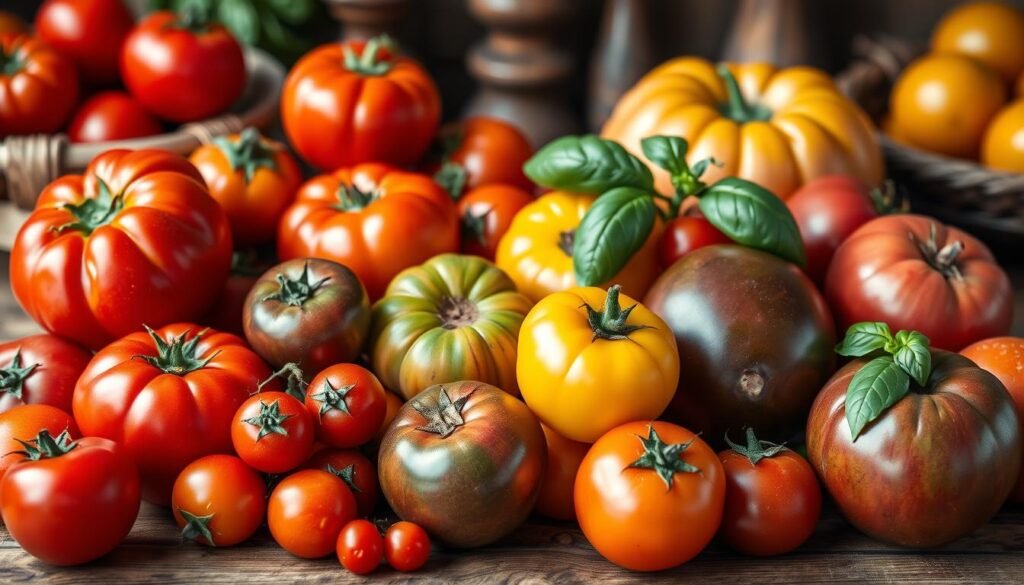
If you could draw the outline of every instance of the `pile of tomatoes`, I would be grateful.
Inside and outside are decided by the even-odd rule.
[[[440,99],[429,73],[384,38],[324,45],[298,61],[286,80],[280,107],[285,133],[296,154],[323,172],[305,181],[289,148],[252,130],[223,137],[184,158],[158,150],[105,151],[82,174],[62,177],[44,189],[11,250],[11,286],[21,306],[47,333],[0,345],[0,475],[0,513],[12,536],[30,553],[55,565],[88,562],[116,548],[129,533],[143,499],[166,508],[188,541],[221,548],[246,542],[264,523],[279,546],[302,559],[335,555],[353,573],[371,573],[384,561],[402,572],[424,566],[434,542],[453,549],[486,546],[512,534],[532,513],[577,523],[596,551],[632,570],[663,570],[689,561],[717,537],[745,555],[784,555],[813,537],[826,492],[851,524],[879,540],[916,548],[952,542],[987,521],[1008,498],[1024,498],[1021,486],[1024,340],[1008,338],[1013,302],[1009,280],[984,244],[964,232],[902,209],[867,186],[881,179],[879,152],[862,113],[814,70],[732,69],[689,58],[667,64],[625,98],[605,136],[562,137],[536,152],[516,128],[499,120],[473,117],[439,129]],[[639,115],[660,108],[658,87],[691,88],[690,96],[721,107],[704,109],[705,141],[673,135],[674,120]],[[831,139],[797,121],[810,106],[845,152],[814,150]],[[773,139],[793,138],[782,164],[771,158]],[[726,139],[729,129],[755,140],[741,150]],[[806,457],[789,447],[806,438]],[[787,103],[795,86],[809,94]]]

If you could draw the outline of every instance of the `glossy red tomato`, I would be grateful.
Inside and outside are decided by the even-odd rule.
[[[322,371],[310,382],[304,403],[311,416],[318,420],[317,435],[318,440],[329,447],[345,448],[358,447],[370,441],[382,423],[387,411],[385,391],[376,376],[368,370],[356,364],[336,364]]]
[[[338,537],[336,551],[340,564],[352,573],[363,575],[371,573],[379,566],[384,555],[384,541],[376,526],[371,522],[361,519],[356,519],[345,525]]]
[[[317,421],[306,410],[301,401],[284,392],[273,391],[259,393],[246,400],[238,409],[231,423],[231,437],[234,448],[243,461],[252,467],[266,473],[284,473],[301,465],[312,453]]]
[[[22,460],[26,457],[18,452],[24,448],[20,441],[28,442],[35,438],[41,431],[46,430],[52,437],[56,437],[67,430],[71,439],[78,439],[81,435],[77,426],[70,414],[55,407],[43,404],[30,404],[18,406],[0,414],[0,474],[0,480],[12,465]]]
[[[465,173],[464,187],[467,192],[484,185],[503,184],[532,193],[535,185],[524,175],[523,165],[533,154],[533,148],[527,138],[513,125],[501,119],[483,116],[474,116],[445,126],[439,133],[438,140],[441,145],[443,162],[458,165]]]
[[[711,245],[733,243],[730,239],[723,234],[701,215],[682,215],[668,223],[661,237],[659,248],[659,256],[662,267],[667,268],[684,255],[694,250]]]
[[[797,548],[811,536],[820,517],[821,503],[821,490],[814,472],[806,460],[795,452],[780,445],[759,441],[748,427],[746,443],[718,453],[726,476],[726,492],[725,507],[720,533],[731,547],[746,554],[761,556],[771,556],[783,554]]]
[[[162,133],[162,127],[159,121],[129,94],[119,91],[105,91],[94,95],[81,104],[73,115],[68,127],[68,137],[73,142],[78,143],[101,142],[150,136]]]
[[[823,284],[834,253],[841,243],[862,225],[880,214],[867,186],[858,178],[846,175],[833,175],[815,179],[803,185],[786,202],[798,225],[807,253],[807,263],[805,271],[819,286]]]
[[[462,240],[461,251],[465,254],[471,254],[481,256],[494,262],[498,244],[503,235],[507,232],[516,214],[535,199],[530,193],[519,188],[503,184],[491,184],[470,190],[457,204],[462,226]]]
[[[385,556],[389,565],[398,571],[407,572],[415,571],[422,567],[428,560],[431,547],[430,538],[426,531],[417,524],[406,521],[399,521],[388,528],[385,537]]]
[[[61,129],[74,107],[79,95],[77,76],[73,63],[50,47],[26,34],[12,33],[0,33],[0,136],[41,133],[54,133]]]
[[[118,80],[120,53],[125,39],[134,25],[134,17],[121,0],[45,0],[36,14],[35,23],[36,34],[46,43],[73,61],[83,83],[94,86],[115,84]]]
[[[332,473],[342,479],[350,489],[357,503],[358,515],[362,517],[369,517],[373,512],[379,496],[380,489],[375,465],[359,451],[354,449],[337,449],[325,448],[316,452],[302,467],[308,469],[318,469]]]
[[[194,540],[210,546],[223,547],[236,545],[250,538],[262,524],[265,516],[267,490],[266,483],[260,475],[236,456],[221,454],[204,456],[191,463],[182,471],[175,482],[172,494],[171,505],[175,520],[182,532],[184,540]]]
[[[0,482],[0,510],[9,533],[25,551],[46,563],[56,565],[72,565],[84,563],[109,553],[122,542],[135,522],[140,506],[140,487],[138,471],[123,446],[107,439],[92,437],[72,441],[68,435],[52,436],[44,429],[24,447],[26,459],[11,466]]]
[[[70,413],[72,406],[72,396],[76,382],[92,357],[91,352],[61,338],[46,334],[39,334],[0,344],[0,414],[22,404],[48,404]]]
[[[126,87],[146,108],[162,118],[181,123],[209,118],[224,111],[241,96],[246,80],[246,69],[240,45],[223,25],[206,21],[199,10],[185,10],[181,16],[169,11],[152,12],[137,25],[125,40],[120,63],[121,74]]]
[[[78,381],[73,400],[73,412],[84,435],[109,438],[123,444],[140,468],[145,500],[162,505],[169,502],[174,481],[185,466],[201,456],[214,453],[230,453],[232,448],[230,425],[236,410],[270,373],[266,365],[237,337],[187,324],[174,324],[155,331],[133,333],[113,343],[97,353]],[[276,380],[270,383],[269,389],[276,389]]]
[[[270,265],[264,260],[260,259],[253,250],[237,252],[233,253],[231,269],[227,280],[220,295],[210,308],[202,322],[218,330],[234,334],[244,338],[243,315],[246,298],[260,276]]]
[[[154,327],[201,317],[222,289],[231,264],[231,232],[224,212],[208,194],[199,172],[184,158],[159,149],[135,150],[112,150],[95,157],[82,175],[66,175],[47,186],[40,195],[35,208],[18,233],[11,254],[10,276],[14,295],[28,314],[47,330],[96,350],[117,338],[140,330],[144,324]]]
[[[913,330],[924,334],[935,348],[958,350],[977,340],[1007,334],[1012,321],[1013,299],[1010,281],[983,243],[957,228],[945,226],[932,218],[916,215],[894,215],[874,219],[855,231],[837,250],[829,269],[825,288],[826,296],[840,327],[844,329],[855,323],[867,321],[885,322],[893,330]]]
[[[323,557],[335,551],[339,534],[344,526],[356,518],[356,503],[349,489],[341,479],[330,473],[319,470],[304,470],[289,475],[275,487],[268,501],[267,523],[274,540],[290,553],[298,557],[314,559]]]

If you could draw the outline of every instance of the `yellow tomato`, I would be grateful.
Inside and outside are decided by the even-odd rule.
[[[1015,102],[1006,107],[997,115],[989,126],[985,136],[982,149],[981,162],[987,166],[995,169],[1013,172],[1024,173],[1024,99]]]
[[[932,52],[940,54],[955,54],[974,58],[996,71],[1008,83],[1013,83],[1024,68],[1024,14],[1019,9],[1000,2],[976,2],[962,5],[948,12],[935,29],[931,41]]]
[[[1005,101],[1006,91],[998,76],[989,68],[969,58],[955,55],[930,55],[919,59],[910,65],[897,81],[890,96],[891,134],[894,138],[911,146],[954,157],[973,158],[977,156],[986,127]]]
[[[536,302],[550,294],[577,286],[573,268],[572,249],[575,232],[585,214],[595,200],[594,196],[555,191],[542,196],[519,211],[499,244],[495,263],[512,278],[520,292]],[[663,228],[659,221],[644,246],[630,259],[628,265],[608,282],[620,284],[624,292],[640,299],[658,276],[657,243]]]
[[[613,286],[607,292],[597,287],[576,288],[547,296],[529,312],[520,330],[516,371],[523,399],[543,423],[570,440],[591,443],[611,429],[628,421],[656,419],[674,396],[679,377],[679,360],[673,333],[661,318]]]

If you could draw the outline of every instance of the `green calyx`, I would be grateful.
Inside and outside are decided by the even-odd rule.
[[[59,234],[72,230],[78,231],[87,236],[91,235],[97,228],[109,224],[118,214],[124,206],[123,198],[120,194],[114,195],[107,184],[101,179],[97,177],[98,187],[98,195],[93,198],[87,198],[78,203],[70,203],[64,204],[63,209],[69,212],[75,219],[53,229]]]
[[[771,110],[760,104],[748,104],[744,98],[734,75],[724,64],[720,64],[717,69],[717,74],[722,78],[727,90],[727,101],[720,105],[719,110],[721,114],[738,123],[744,123],[758,121],[769,121],[772,116]]]
[[[279,287],[277,291],[262,298],[260,302],[277,301],[291,306],[300,307],[314,297],[316,293],[331,277],[325,277],[315,281],[311,280],[308,261],[304,267],[302,274],[297,278],[293,279],[282,273],[278,273],[276,277]]]
[[[354,185],[345,185],[343,184],[339,186],[337,193],[338,202],[334,207],[336,210],[344,212],[356,212],[361,210],[373,203],[380,195],[375,191],[364,192]]]
[[[200,358],[198,354],[198,345],[202,337],[208,331],[204,329],[190,339],[191,330],[187,331],[169,343],[159,336],[153,329],[144,325],[145,329],[153,340],[157,350],[157,356],[139,355],[134,357],[143,360],[166,373],[180,376],[203,368],[219,354],[219,351],[205,358]]]
[[[24,450],[14,452],[28,460],[33,461],[59,457],[71,451],[77,447],[77,443],[71,440],[70,434],[66,429],[54,439],[47,429],[42,429],[35,438],[26,441],[16,438],[14,439],[22,446]]]
[[[243,173],[247,183],[252,181],[257,171],[262,167],[273,171],[278,169],[275,157],[277,149],[263,138],[255,128],[249,127],[242,131],[238,138],[233,140],[223,136],[215,139],[214,144],[224,155],[228,160],[233,171]]]
[[[209,3],[201,2],[189,2],[184,4],[178,13],[176,21],[171,25],[177,28],[191,32],[195,34],[200,34],[207,31],[210,24]]]
[[[287,363],[278,370],[272,373],[269,377],[258,384],[257,391],[262,391],[264,387],[273,380],[283,378],[286,383],[285,392],[301,402],[305,400],[306,390],[308,383],[303,372],[297,363]]]
[[[571,258],[573,256],[575,241],[575,230],[569,230],[567,231],[563,231],[559,233],[558,247],[565,255]]]
[[[383,75],[390,71],[393,65],[392,60],[396,54],[397,48],[395,42],[387,35],[381,35],[368,40],[364,46],[360,55],[356,55],[349,45],[343,45],[343,64],[346,69],[354,73],[370,76],[378,76]],[[382,59],[379,54],[381,49],[386,49],[392,57]]]
[[[351,384],[336,388],[331,384],[330,380],[325,379],[323,388],[318,392],[310,396],[321,404],[318,412],[321,416],[325,413],[333,409],[339,410],[348,415],[351,415],[346,400],[347,394],[354,389],[355,385]]]
[[[342,479],[351,490],[356,493],[360,493],[363,491],[355,484],[355,465],[351,464],[339,470],[328,464],[325,470]]]
[[[492,213],[493,208],[479,214],[474,214],[471,210],[467,210],[461,217],[462,234],[464,239],[472,239],[478,242],[482,246],[486,244],[486,233],[487,217]]]
[[[636,304],[622,310],[619,300],[621,285],[614,285],[608,289],[604,305],[601,310],[596,310],[585,302],[581,307],[586,309],[588,323],[593,331],[592,340],[602,339],[609,340],[620,340],[627,339],[630,334],[638,330],[651,327],[646,325],[635,325],[627,323],[631,312],[636,308]]]
[[[19,54],[18,47],[16,46],[11,48],[11,53],[6,52],[3,47],[0,47],[0,75],[8,77],[12,77],[21,72],[24,68],[25,64]]]
[[[434,181],[448,192],[451,197],[454,201],[458,201],[462,195],[467,181],[468,175],[464,167],[460,164],[448,161],[444,163],[438,171],[433,176]]]
[[[10,364],[0,370],[0,392],[8,394],[19,399],[23,398],[24,381],[41,365],[37,363],[26,367],[22,366],[20,347],[16,352]]]
[[[648,438],[637,436],[643,447],[643,454],[626,468],[647,469],[654,470],[666,485],[668,490],[672,490],[674,475],[678,473],[700,473],[700,469],[682,459],[682,456],[692,443],[692,440],[684,443],[670,444],[665,443],[650,424]]]
[[[465,424],[461,412],[472,393],[466,395],[453,402],[443,385],[439,387],[436,407],[430,407],[417,400],[412,401],[412,407],[427,420],[425,425],[416,427],[416,430],[436,434],[443,438],[447,438],[459,427]]]
[[[734,452],[747,458],[752,465],[756,466],[761,460],[772,457],[787,449],[784,444],[778,444],[757,439],[753,429],[749,427],[746,430],[746,445],[741,445],[734,443],[726,433],[725,440],[728,445]]]
[[[255,416],[242,420],[246,423],[258,427],[259,429],[257,440],[258,441],[271,434],[279,434],[284,436],[288,436],[288,431],[283,426],[284,422],[294,415],[281,413],[279,401],[276,400],[269,404],[261,400],[259,413]]]
[[[203,515],[203,516],[193,514],[181,508],[177,509],[185,521],[185,525],[181,533],[183,539],[187,541],[196,541],[200,538],[204,539],[208,545],[215,547],[217,546],[214,540],[213,535],[208,526],[216,514]]]

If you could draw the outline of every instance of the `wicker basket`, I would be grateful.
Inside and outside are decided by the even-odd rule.
[[[1001,246],[1020,246],[1024,241],[1024,175],[994,171],[976,162],[944,156],[899,144],[879,132],[879,138],[885,154],[889,175],[908,195],[915,211],[928,214],[970,230]],[[893,38],[857,38],[853,48],[858,59],[835,79],[844,92],[860,104],[877,123],[885,116],[893,83],[905,66],[921,53],[920,49],[905,41]]]
[[[218,136],[239,131],[248,126],[264,128],[274,120],[278,109],[279,97],[285,74],[283,66],[270,56],[259,49],[248,48],[245,52],[248,81],[242,96],[227,114],[211,119],[184,125],[172,132],[143,138],[99,143],[70,144],[64,134],[17,136],[9,136],[0,143],[0,249],[9,250],[17,232],[42,189],[49,183],[63,174],[80,171],[99,153],[116,148],[159,148],[185,155]]]

